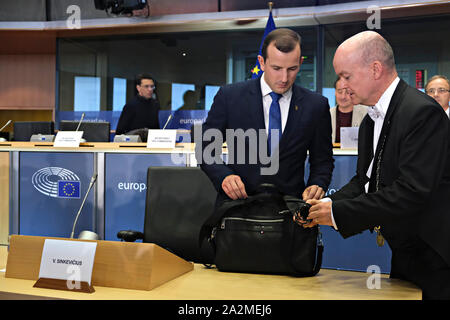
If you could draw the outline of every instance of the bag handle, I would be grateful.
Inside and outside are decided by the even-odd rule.
[[[274,194],[281,195],[281,192],[276,185],[267,183],[259,184],[255,191],[254,195],[249,196],[245,199],[229,200],[225,200],[204,223],[200,229],[199,238],[199,246],[201,247],[204,239],[210,236],[213,228],[218,225],[222,218],[228,210],[236,206],[246,203],[250,203],[258,199],[258,195],[263,194]]]
[[[259,184],[255,189],[253,193],[256,194],[266,193],[271,194],[282,194],[278,187],[276,185],[268,183],[261,183],[263,184]]]

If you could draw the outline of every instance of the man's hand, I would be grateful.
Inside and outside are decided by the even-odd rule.
[[[327,202],[323,202],[318,200],[309,200],[305,201],[313,206],[309,209],[309,214],[307,218],[313,220],[309,223],[303,224],[303,227],[313,227],[318,224],[322,225],[326,225],[333,226],[331,215],[331,211],[332,203],[331,201]]]
[[[318,200],[322,199],[325,193],[322,188],[316,185],[311,185],[305,189],[302,195],[303,200],[306,201],[312,199]]]
[[[223,180],[222,184],[222,188],[227,195],[227,196],[233,200],[242,199],[244,199],[248,197],[245,189],[245,185],[243,183],[241,179],[238,175],[229,175]]]

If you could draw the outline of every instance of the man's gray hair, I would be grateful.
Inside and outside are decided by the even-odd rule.
[[[356,35],[359,38],[360,42],[361,53],[363,61],[367,65],[375,61],[379,61],[390,70],[395,70],[395,62],[393,50],[391,46],[382,36],[377,33],[373,31],[366,31]]]
[[[450,81],[446,76],[442,75],[436,75],[432,77],[431,77],[428,81],[425,87],[425,89],[427,89],[429,84],[433,81],[438,79],[442,79],[446,81],[449,87],[450,87]]]

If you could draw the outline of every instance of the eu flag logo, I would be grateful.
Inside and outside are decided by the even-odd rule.
[[[58,197],[67,198],[80,198],[80,181],[73,181],[61,180],[59,181],[58,182]]]
[[[259,51],[259,55],[262,55],[262,48],[264,41],[264,40],[268,34],[272,31],[276,29],[272,14],[272,11],[270,10],[269,16],[264,33],[260,47]],[[261,69],[261,66],[257,58],[256,61],[254,68],[251,71],[252,75],[252,79],[255,79],[261,76],[263,72]]]

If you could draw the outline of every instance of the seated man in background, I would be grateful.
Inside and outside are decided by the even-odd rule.
[[[159,129],[159,121],[158,116],[160,108],[159,102],[154,98],[155,80],[149,75],[145,74],[137,75],[136,83],[136,87],[138,94],[124,106],[120,117],[118,123],[116,131],[116,135],[124,134],[133,130],[146,128],[149,129]]]
[[[359,127],[362,120],[367,113],[367,107],[362,105],[353,105],[350,95],[344,87],[343,89],[343,83],[338,76],[334,84],[335,90],[336,103],[336,107],[330,109],[332,125],[332,143],[340,143],[340,127]]]
[[[436,75],[430,78],[425,88],[426,93],[430,96],[434,98],[441,106],[449,118],[449,110],[450,88],[450,82],[448,78],[442,75]]]

